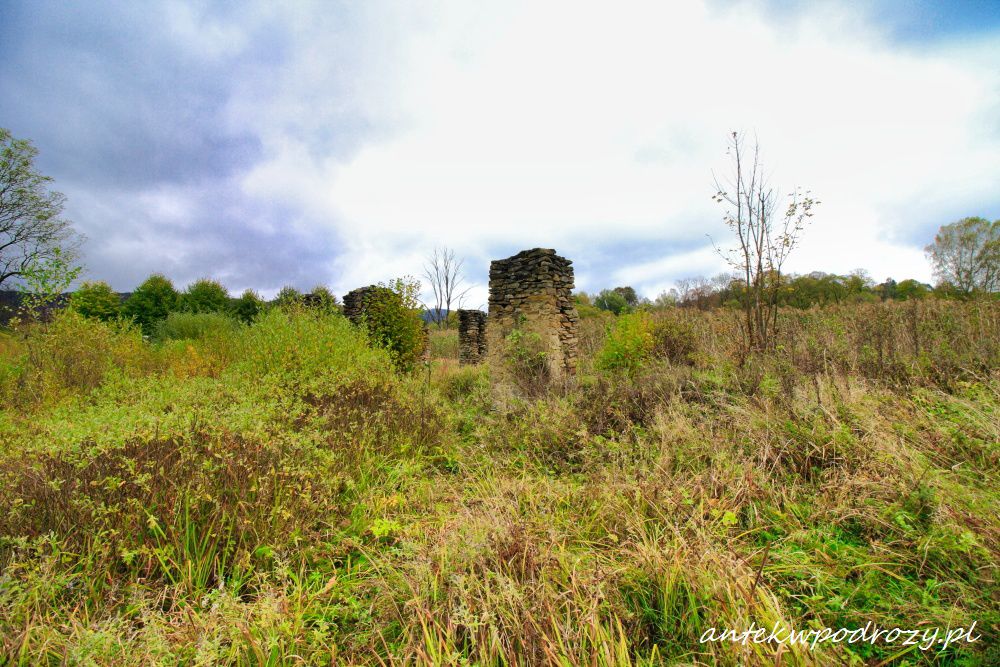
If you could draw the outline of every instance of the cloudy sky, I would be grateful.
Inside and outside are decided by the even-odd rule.
[[[650,297],[684,277],[715,274],[726,267],[711,246],[730,242],[713,195],[713,173],[725,175],[727,134],[738,129],[758,137],[772,182],[783,190],[808,187],[823,201],[790,268],[796,272],[868,270],[874,278],[932,278],[922,250],[939,225],[970,215],[1000,218],[1000,8],[996,1],[824,3],[820,2],[448,2],[0,2],[0,124],[40,148],[39,165],[68,197],[67,215],[86,236],[86,276],[128,291],[152,271],[164,272],[181,285],[204,275],[219,278],[235,293],[249,286],[270,295],[283,285],[329,284],[336,293],[403,274],[418,275],[431,248],[446,244],[466,259],[472,306],[484,305],[488,262],[534,246],[552,247],[575,262],[578,287],[589,291],[626,283]]]

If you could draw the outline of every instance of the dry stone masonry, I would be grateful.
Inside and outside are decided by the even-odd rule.
[[[557,255],[553,249],[536,248],[521,252],[509,258],[491,262],[489,281],[488,349],[493,354],[503,349],[503,340],[515,327],[536,333],[542,338],[551,376],[555,379],[562,379],[575,374],[577,357],[577,328],[578,318],[571,295],[574,284],[572,262]]]
[[[486,329],[487,317],[482,311],[474,310],[458,309],[459,326],[458,330],[459,348],[459,365],[466,365],[477,364],[485,360],[487,347],[486,342],[487,333]]]
[[[353,324],[359,324],[364,313],[367,300],[379,290],[386,290],[387,288],[374,285],[358,288],[347,293],[343,298],[343,313]]]

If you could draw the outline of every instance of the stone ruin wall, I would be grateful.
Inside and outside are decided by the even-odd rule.
[[[344,295],[343,300],[343,313],[353,324],[359,324],[365,309],[365,303],[370,294],[374,294],[378,289],[385,289],[375,285],[371,285],[353,290]]]
[[[459,309],[457,313],[459,322],[458,332],[459,350],[459,365],[468,365],[477,364],[486,360],[487,343],[486,339],[487,333],[487,314],[477,310]]]
[[[521,252],[509,258],[491,262],[489,278],[489,305],[487,345],[492,355],[503,350],[503,340],[515,327],[534,332],[540,336],[547,354],[550,373],[554,379],[562,379],[575,374],[577,359],[577,332],[578,316],[572,301],[574,277],[571,261],[557,255],[553,249],[537,248]]]

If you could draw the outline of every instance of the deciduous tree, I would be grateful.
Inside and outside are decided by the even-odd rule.
[[[153,274],[148,277],[128,298],[122,308],[122,314],[135,320],[141,327],[144,333],[148,335],[152,334],[156,323],[166,318],[169,313],[178,307],[179,295],[172,282],[162,274]]]
[[[191,284],[181,296],[180,301],[182,310],[197,313],[224,313],[228,310],[229,300],[228,292],[222,284],[212,279],[200,279]]]
[[[453,250],[446,248],[435,248],[424,267],[424,275],[431,287],[434,298],[434,306],[430,312],[431,320],[440,328],[448,328],[448,320],[453,304],[460,305],[469,288],[463,289],[464,277],[461,272],[464,260],[456,257]]]
[[[934,242],[925,247],[925,251],[933,266],[935,275],[941,283],[949,284],[960,293],[968,295],[977,292],[1000,292],[1000,220],[992,222],[980,217],[968,217],[953,223],[942,226],[935,237]]]
[[[83,316],[104,321],[112,320],[120,316],[121,304],[119,297],[113,290],[109,284],[103,281],[85,282],[70,296],[70,306]]]
[[[8,130],[0,128],[0,285],[11,279],[26,279],[33,268],[44,267],[65,267],[69,270],[76,270],[75,262],[82,237],[75,233],[70,222],[61,217],[65,200],[64,194],[48,189],[53,178],[39,174],[34,163],[38,151],[30,141],[15,139]]]
[[[759,144],[755,141],[752,147],[747,147],[741,134],[732,132],[728,152],[731,159],[731,174],[722,184],[716,179],[715,201],[727,205],[723,221],[736,235],[737,243],[734,249],[718,251],[738,273],[746,288],[746,294],[742,304],[744,312],[743,324],[745,348],[749,351],[759,351],[773,346],[783,265],[796,246],[805,224],[812,215],[812,208],[819,203],[807,192],[801,193],[796,189],[790,196],[790,202],[782,214],[779,208],[779,195],[768,181],[761,159]]]

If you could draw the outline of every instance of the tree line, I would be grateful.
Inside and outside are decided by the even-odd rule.
[[[337,310],[339,306],[336,296],[325,286],[318,286],[305,294],[290,286],[283,287],[273,300],[267,301],[250,288],[234,299],[227,290],[219,281],[205,278],[195,281],[182,291],[177,290],[170,279],[161,274],[152,274],[123,301],[108,283],[102,281],[84,282],[69,298],[69,306],[82,315],[106,321],[122,318],[134,320],[147,335],[153,332],[158,323],[166,319],[171,313],[220,314],[249,325],[265,307],[298,305],[328,311]]]

